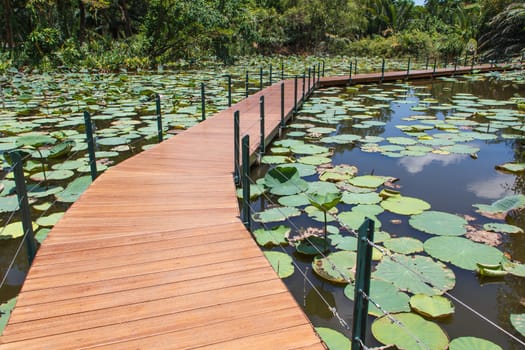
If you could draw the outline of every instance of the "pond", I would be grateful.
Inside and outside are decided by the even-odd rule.
[[[296,262],[295,271],[284,281],[316,327],[328,327],[349,336],[350,332],[334,316],[325,303],[336,308],[340,317],[351,325],[353,304],[345,294],[344,272],[350,280],[353,276],[352,252],[342,263],[334,252],[356,250],[355,238],[343,226],[356,229],[366,216],[375,219],[379,261],[373,261],[373,280],[379,280],[376,295],[386,309],[403,319],[411,309],[419,309],[417,298],[407,299],[416,294],[443,294],[452,302],[455,311],[436,318],[425,316],[444,330],[450,340],[461,337],[476,337],[489,340],[505,349],[517,349],[523,346],[454,300],[450,300],[451,295],[520,339],[524,339],[511,323],[511,313],[518,328],[525,317],[525,277],[521,262],[525,262],[525,196],[523,146],[524,142],[525,77],[522,72],[490,74],[422,81],[323,89],[315,92],[287,128],[283,138],[275,142],[251,177],[268,192],[252,201],[255,236],[262,245],[272,236]],[[304,236],[323,236],[323,214],[310,205],[313,196],[330,192],[342,194],[342,199],[328,217],[328,260],[332,256],[339,269],[324,266],[324,270],[332,270],[327,278],[344,283],[333,283],[312,270],[320,261],[297,251],[304,251]],[[410,279],[431,280],[437,288],[430,291],[410,285]],[[323,238],[310,238],[311,255],[324,251]],[[369,331],[366,346],[381,345]],[[404,338],[418,338],[417,329],[408,329]],[[266,242],[266,249],[282,253],[283,249]],[[383,313],[377,310],[369,318],[369,325]],[[379,292],[394,285],[393,290],[385,297]],[[304,271],[318,292],[304,280]],[[393,297],[399,290],[405,291],[405,297]],[[416,275],[409,269],[424,266]],[[279,270],[283,271],[286,263],[282,260]],[[394,253],[394,260],[384,255]],[[268,231],[279,226],[282,230]],[[312,252],[311,244],[318,245]],[[347,290],[353,296],[351,285]]]

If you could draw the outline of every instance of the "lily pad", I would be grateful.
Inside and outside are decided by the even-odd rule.
[[[481,338],[471,337],[460,337],[452,340],[449,345],[449,350],[470,350],[474,349],[479,350],[504,350],[500,346],[490,341]]]
[[[65,190],[55,195],[58,201],[62,202],[71,203],[75,202],[86,189],[88,188],[92,181],[91,176],[83,176],[78,178],[77,178],[68,184]]]
[[[358,176],[348,180],[349,183],[354,186],[361,187],[372,188],[376,188],[382,185],[389,180],[389,178],[381,176],[369,175],[365,175],[363,176]]]
[[[379,203],[382,199],[379,195],[378,193],[374,192],[362,193],[358,193],[344,192],[342,197],[342,201],[347,204],[374,204]]]
[[[2,228],[0,228],[0,239],[13,239],[18,238],[23,236],[24,234],[23,226],[21,221],[19,221],[10,224]],[[38,225],[34,222],[32,224],[33,231],[37,229]]]
[[[48,180],[64,180],[74,176],[74,172],[70,170],[51,170],[53,171],[42,172],[36,173],[30,176],[30,179],[38,182]]]
[[[301,179],[297,169],[292,167],[284,167],[278,166],[268,172],[264,178],[264,184],[269,187],[272,194],[279,195],[291,195],[299,193],[305,191],[308,187],[307,182]]]
[[[331,162],[331,159],[327,157],[321,156],[304,156],[296,160],[300,163],[308,165],[316,165],[327,164]]]
[[[423,243],[415,238],[409,237],[400,237],[398,238],[393,238],[385,240],[383,244],[386,248],[394,252],[407,255],[407,254],[411,254],[423,251]]]
[[[5,212],[12,212],[18,210],[19,206],[19,203],[17,195],[9,195],[11,196],[0,197],[0,213]]]
[[[374,278],[383,280],[391,283],[403,291],[408,291],[415,294],[419,293],[429,295],[440,295],[454,287],[455,283],[455,276],[452,270],[451,270],[441,262],[437,262],[428,257],[422,256],[408,256],[395,254],[390,258],[383,259],[378,265],[376,270],[373,274]]]
[[[298,216],[302,213],[298,209],[291,207],[278,207],[269,209],[256,213],[253,216],[254,221],[263,223],[276,222],[283,221],[291,217]]]
[[[280,197],[277,202],[283,206],[296,207],[297,207],[309,205],[310,203],[309,197],[304,193],[303,193],[292,195]]]
[[[511,323],[516,330],[523,336],[525,336],[525,313],[521,313],[523,314],[512,314],[510,315],[510,319]]]
[[[409,221],[409,224],[416,229],[431,234],[449,236],[457,236],[464,235],[467,231],[468,222],[464,218],[444,212],[434,211],[428,211],[420,214],[412,216]]]
[[[389,211],[397,214],[406,215],[411,215],[423,213],[426,210],[430,209],[430,204],[420,199],[416,198],[403,196],[399,195],[400,196],[392,196],[384,200],[380,204],[383,208]]]
[[[267,251],[263,253],[270,263],[272,267],[277,273],[280,278],[286,278],[290,276],[294,273],[294,267],[292,258],[288,255],[281,252]]]
[[[50,228],[42,228],[38,230],[35,235],[35,240],[36,240],[41,244],[47,237],[51,230]]]
[[[370,284],[370,298],[379,305],[386,311],[390,313],[405,312],[409,312],[410,310],[409,302],[410,298],[407,294],[399,290],[391,283],[375,279],[371,279]],[[345,287],[344,292],[346,297],[353,301],[354,299],[355,288],[354,284],[350,284]],[[369,303],[368,312],[371,315],[377,316],[379,317],[384,315],[384,312],[377,308],[373,303]]]
[[[331,243],[328,239],[324,239],[323,237],[311,236],[300,241],[300,242],[296,247],[297,252],[306,255],[317,255],[326,252]]]
[[[6,303],[0,304],[0,335],[2,334],[4,329],[7,324],[10,317],[11,313],[14,308],[17,301],[17,297],[12,297],[14,298],[9,299]]]
[[[525,171],[525,163],[503,163],[505,164],[497,165],[494,167],[498,170],[499,170],[507,172],[516,173],[520,173]]]
[[[281,225],[268,230],[264,229],[258,229],[252,232],[256,240],[259,245],[264,246],[283,245],[288,244],[287,238],[292,229],[286,226]]]
[[[343,334],[335,330],[329,328],[321,327],[315,327],[316,332],[317,332],[325,344],[327,345],[328,349],[338,350],[339,349],[350,349],[351,343],[349,339]]]
[[[487,223],[483,225],[483,229],[488,231],[495,232],[514,234],[519,234],[523,233],[523,230],[519,227],[512,225],[500,223]]]
[[[317,275],[332,282],[339,283],[347,283],[354,279],[357,253],[350,251],[341,251],[332,253],[323,258],[319,256],[315,257],[312,263],[312,268]]]
[[[296,154],[305,155],[313,155],[326,153],[330,150],[326,147],[310,144],[301,144],[299,145],[294,145],[291,147],[291,151]]]
[[[441,236],[428,239],[424,244],[425,251],[434,258],[451,263],[457,266],[465,269],[474,271],[477,267],[477,263],[492,265],[497,265],[502,261],[503,253],[496,248],[482,244],[473,242],[465,238],[459,237],[451,237]]]
[[[51,227],[55,225],[60,219],[64,214],[64,212],[60,212],[58,213],[54,213],[47,216],[44,216],[37,219],[36,222],[39,226],[47,227]]]
[[[525,196],[520,194],[518,195],[513,195],[505,197],[494,202],[489,205],[479,204],[472,205],[478,209],[476,211],[485,216],[491,217],[504,218],[509,211],[525,207]]]
[[[394,344],[399,348],[409,350],[416,349],[418,350],[422,348],[436,350],[443,350],[447,349],[449,342],[447,335],[437,324],[426,320],[421,316],[411,313],[399,313],[392,316],[400,322],[393,323],[388,317],[384,316],[375,320],[372,324],[371,329],[372,333],[377,340],[384,344]]]
[[[431,318],[436,318],[445,317],[450,315],[454,313],[454,307],[450,300],[445,297],[437,295],[430,296],[423,294],[416,294],[410,298],[410,305],[412,309],[423,316]]]

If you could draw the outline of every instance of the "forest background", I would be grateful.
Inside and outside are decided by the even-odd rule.
[[[236,57],[250,55],[332,55],[398,57],[431,57],[441,59],[470,55],[486,59],[500,59],[525,54],[525,2],[506,0],[427,0],[418,5],[411,0],[0,0],[0,70],[34,68],[45,70],[60,68],[82,68],[104,70],[133,69],[148,69],[161,65],[168,66],[182,60],[197,64],[205,59],[214,58],[229,64],[234,63]]]

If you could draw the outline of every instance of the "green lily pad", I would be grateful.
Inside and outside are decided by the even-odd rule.
[[[374,278],[390,282],[403,291],[408,291],[415,294],[419,293],[429,295],[440,295],[449,290],[453,289],[455,284],[455,276],[452,270],[451,270],[441,262],[437,262],[428,257],[422,256],[408,256],[395,254],[390,258],[383,259],[378,265],[376,270],[373,274]]]
[[[387,181],[389,180],[389,178],[381,176],[369,175],[365,175],[363,176],[359,176],[349,179],[348,181],[351,185],[359,187],[374,188],[376,188],[382,185]]]
[[[41,217],[36,220],[36,223],[40,226],[47,227],[51,227],[55,225],[60,219],[64,214],[64,212],[60,212],[58,213],[54,213],[47,216]]]
[[[510,319],[511,323],[516,330],[523,336],[525,336],[525,313],[521,313],[523,314],[512,314],[510,315]]]
[[[400,145],[408,146],[417,144],[419,142],[415,140],[410,138],[402,137],[388,137],[387,140],[388,141],[393,144]]]
[[[303,144],[299,145],[294,145],[291,147],[291,151],[295,154],[306,155],[311,155],[322,154],[328,152],[329,150],[327,147],[310,144]]]
[[[83,176],[77,178],[68,184],[65,190],[55,195],[58,201],[62,202],[71,203],[75,202],[86,189],[88,188],[92,181],[91,176]]]
[[[442,150],[444,150],[451,153],[460,154],[472,154],[476,153],[480,150],[478,147],[466,145],[461,145],[457,144],[455,145],[442,147]]]
[[[339,135],[331,136],[321,138],[319,142],[325,143],[346,144],[354,143],[355,142],[361,139],[361,137],[357,135],[349,134],[343,134]]]
[[[287,156],[277,155],[267,155],[262,158],[261,161],[262,164],[280,164],[293,162],[291,158]]]
[[[260,178],[255,184],[250,184],[250,199],[252,200],[257,198],[266,193],[266,189],[264,185],[261,180]],[[239,187],[236,191],[237,196],[239,199],[243,199],[243,189]]]
[[[277,202],[283,206],[296,207],[297,207],[309,205],[310,203],[309,197],[304,193],[299,194],[280,197]]]
[[[255,213],[253,216],[253,220],[259,222],[263,223],[276,222],[283,221],[291,217],[298,216],[302,213],[298,209],[291,207],[277,207],[275,208],[268,209],[261,212]]]
[[[279,195],[291,195],[299,193],[305,191],[308,187],[307,182],[301,179],[297,169],[292,167],[284,167],[278,166],[268,172],[264,178],[264,184],[269,187],[272,194]]]
[[[356,230],[361,226],[367,217],[374,221],[375,229],[379,230],[381,226],[381,222],[374,216],[369,216],[365,213],[357,211],[352,210],[352,211],[343,212],[338,215],[338,217],[340,224],[351,229]]]
[[[105,137],[107,138],[102,138],[97,140],[97,143],[104,146],[114,146],[126,144],[128,143],[128,139],[123,137]]]
[[[53,170],[74,170],[86,165],[85,161],[81,160],[70,160],[68,161],[67,161],[55,164],[52,167]]]
[[[50,228],[42,228],[38,230],[35,235],[35,240],[36,240],[41,244],[47,237],[51,230]]]
[[[7,324],[10,317],[11,313],[15,306],[17,301],[17,297],[14,297],[10,299],[5,303],[0,304],[0,335],[2,334],[4,329]]]
[[[289,164],[281,164],[277,166],[280,167],[291,167],[297,169],[298,172],[300,177],[304,177],[309,176],[316,174],[316,170],[315,166],[311,165],[296,163],[291,163]]]
[[[334,182],[347,180],[355,176],[358,171],[357,167],[348,165],[338,165],[333,168],[328,169],[322,172],[319,178],[322,181],[330,181]]]
[[[388,317],[384,316],[375,320],[372,324],[371,329],[372,333],[377,340],[384,344],[393,344],[402,349],[412,350],[414,349],[418,350],[422,348],[436,350],[443,350],[447,349],[449,342],[447,335],[437,324],[426,320],[422,317],[416,314],[410,313],[400,313],[392,315],[400,323],[394,323]]]
[[[485,265],[498,265],[502,261],[503,253],[494,247],[478,243],[473,242],[468,239],[460,237],[454,237],[440,236],[428,239],[424,244],[425,251],[434,258],[451,263],[459,267],[472,271],[476,270],[478,262]]]
[[[288,244],[287,238],[291,230],[291,228],[281,225],[268,230],[263,228],[253,231],[253,234],[257,242],[260,246],[266,246],[283,245]]]
[[[1,229],[0,227],[0,239],[13,239],[18,238],[23,236],[24,234],[23,226],[21,221],[20,221],[9,224]],[[34,222],[32,224],[33,231],[37,229],[38,225]]]
[[[430,204],[420,199],[416,198],[403,196],[399,195],[400,196],[393,196],[389,197],[380,203],[380,204],[384,209],[397,214],[405,215],[409,215],[420,214],[426,210],[430,209]]]
[[[301,240],[299,244],[296,247],[297,252],[306,255],[317,255],[326,252],[328,248],[331,244],[329,240],[322,237],[311,236],[306,239]]]
[[[16,141],[17,146],[20,147],[26,146],[39,147],[45,145],[50,145],[55,144],[57,140],[49,136],[40,134],[33,134],[29,135],[26,135],[18,137]]]
[[[354,279],[357,253],[350,251],[340,251],[327,255],[325,259],[317,255],[312,262],[312,267],[315,273],[322,278],[337,283],[348,283],[349,281]]]
[[[497,165],[496,164],[495,169],[508,172],[515,173],[520,173],[524,171],[525,171],[525,163],[503,163],[505,164]]]
[[[327,157],[321,156],[304,156],[296,160],[300,163],[308,165],[316,165],[327,164],[331,162],[331,159]]]
[[[339,203],[341,199],[342,195],[336,188],[337,192],[315,191],[308,191],[308,197],[311,205],[322,211],[329,211]]]
[[[0,213],[7,212],[12,212],[18,210],[19,206],[19,203],[17,195],[9,195],[11,196],[0,197]]]
[[[523,230],[519,227],[513,225],[498,223],[487,223],[483,225],[483,229],[487,231],[514,234],[519,234],[523,233]]]
[[[512,210],[519,209],[525,207],[525,196],[520,194],[518,195],[513,195],[505,197],[494,202],[489,205],[479,204],[472,205],[478,209],[476,211],[485,216],[493,217],[494,216],[501,216],[504,218],[507,213]]]
[[[405,312],[409,312],[410,310],[409,302],[410,298],[407,294],[401,291],[392,284],[381,280],[371,279],[370,284],[370,298],[379,305],[386,311],[390,313]],[[354,284],[349,284],[344,288],[344,293],[346,297],[353,301],[354,299],[355,288]],[[377,308],[373,303],[369,303],[368,312],[371,315],[379,317],[384,315],[383,311]]]
[[[379,203],[382,199],[379,195],[378,193],[374,192],[362,193],[358,193],[344,192],[342,197],[342,201],[347,204],[374,204]]]
[[[329,328],[321,327],[315,327],[316,332],[317,332],[325,344],[327,345],[328,349],[338,350],[341,349],[350,349],[351,343],[349,339],[343,334],[335,330]]]
[[[434,211],[428,211],[420,214],[412,216],[409,221],[409,224],[416,229],[431,234],[449,236],[457,236],[464,235],[466,232],[468,223],[464,218],[444,212]]]
[[[64,157],[68,154],[75,145],[75,141],[71,140],[68,140],[52,147],[49,151],[48,158],[53,159]]]
[[[294,267],[292,258],[288,255],[281,252],[267,251],[263,253],[270,263],[272,267],[277,273],[280,278],[286,278],[290,276],[294,273]]]
[[[74,172],[70,170],[51,170],[53,171],[41,172],[30,175],[30,179],[34,181],[39,182],[47,180],[64,180],[74,176]]]
[[[460,337],[452,340],[449,345],[449,350],[470,350],[474,349],[479,350],[504,350],[500,346],[490,341],[481,338],[471,337]]]
[[[450,300],[445,297],[437,295],[430,296],[423,294],[416,294],[410,298],[410,307],[415,311],[425,317],[430,318],[436,318],[445,317],[450,315],[454,313],[454,307]]]
[[[415,238],[409,237],[400,237],[398,238],[393,238],[385,240],[383,244],[386,248],[394,252],[407,255],[423,251],[423,243]]]

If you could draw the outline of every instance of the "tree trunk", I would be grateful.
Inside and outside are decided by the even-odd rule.
[[[14,43],[13,30],[11,18],[11,7],[10,0],[3,0],[4,8],[4,18],[6,26],[6,39],[7,47],[11,49],[13,49],[15,45]]]
[[[82,0],[78,0],[79,12],[79,26],[78,39],[80,44],[84,43],[85,37],[85,30],[86,24],[85,9],[84,4]]]

